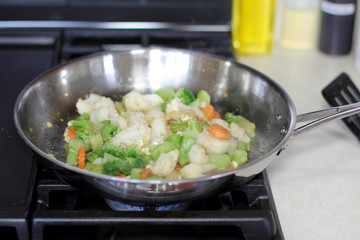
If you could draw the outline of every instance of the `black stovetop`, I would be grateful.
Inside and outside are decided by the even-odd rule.
[[[267,176],[265,171],[243,186],[222,194],[199,201],[161,206],[148,205],[142,206],[132,206],[99,198],[76,189],[61,182],[36,161],[37,156],[26,146],[17,133],[13,121],[13,107],[19,92],[36,76],[56,65],[80,56],[104,50],[136,48],[140,46],[160,46],[193,49],[232,58],[229,27],[210,29],[194,31],[186,28],[138,29],[65,28],[66,24],[51,28],[22,26],[10,27],[1,27],[5,20],[37,20],[36,16],[31,9],[46,7],[44,1],[33,1],[24,2],[26,1],[1,1],[0,6],[0,67],[2,86],[0,90],[0,101],[2,112],[0,120],[0,154],[1,158],[0,179],[0,236],[9,236],[9,239],[113,239],[161,239],[283,239],[281,228]],[[196,11],[205,13],[197,18],[184,17],[173,20],[183,26],[195,23],[226,26],[230,13],[229,2],[222,6],[223,1],[216,1],[209,5],[204,5],[204,1],[196,1],[197,9],[187,12],[188,5],[178,2],[177,8],[182,10],[184,14],[192,14]],[[49,12],[42,12],[39,16],[38,20],[54,20],[57,15],[60,20],[78,20],[75,16],[70,14],[73,10],[81,8],[85,15],[91,12],[88,7],[95,7],[96,1],[62,0],[51,6]],[[108,8],[132,9],[138,7],[142,11],[152,9],[159,14],[175,7],[171,5],[162,6],[159,1],[122,1],[128,8],[113,1],[106,1]],[[27,8],[29,12],[22,18],[15,14],[9,17],[15,10],[23,11]],[[214,13],[220,5],[219,18],[214,20]],[[151,20],[162,21],[168,13]],[[97,17],[84,20],[98,21]],[[110,20],[103,17],[102,21]],[[85,2],[92,3],[86,6]],[[142,21],[149,20],[144,17]]]
[[[282,233],[272,196],[271,191],[265,171],[243,186],[235,188],[228,192],[207,198],[191,202],[185,202],[168,205],[131,205],[97,197],[81,191],[61,182],[52,176],[50,172],[42,168],[38,173],[38,179],[35,185],[34,199],[31,212],[31,230],[33,239],[163,239],[283,239]]]

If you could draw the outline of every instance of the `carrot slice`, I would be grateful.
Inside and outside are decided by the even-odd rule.
[[[78,151],[78,167],[82,169],[85,167],[86,152],[85,147],[80,147]]]
[[[203,111],[203,112],[208,121],[211,121],[213,119],[215,110],[214,111],[214,107],[210,104],[209,104],[204,107],[200,109]]]
[[[180,173],[180,172],[182,168],[180,165],[176,165],[175,170],[176,172]]]
[[[140,179],[145,179],[151,176],[152,176],[151,170],[148,168],[146,168],[141,172]]]
[[[127,177],[125,174],[121,173],[118,175],[116,176],[122,178]]]
[[[209,126],[208,130],[211,134],[220,139],[228,139],[232,136],[230,131],[220,125],[216,123],[214,123]]]
[[[69,130],[67,135],[72,139],[75,139],[76,137],[76,132],[75,128],[71,127]]]
[[[220,119],[221,117],[220,113],[216,111],[214,111],[214,113],[213,118],[216,119]]]

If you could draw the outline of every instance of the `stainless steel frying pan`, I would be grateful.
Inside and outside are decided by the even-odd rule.
[[[284,150],[290,140],[326,122],[360,112],[360,103],[297,116],[294,104],[289,96],[278,84],[261,73],[237,62],[197,52],[176,49],[160,48],[145,48],[136,50],[117,52],[104,52],[82,58],[56,67],[43,74],[28,84],[18,97],[14,111],[15,124],[19,134],[30,147],[40,156],[39,161],[54,172],[62,180],[76,187],[106,198],[135,203],[165,203],[187,201],[205,197],[230,188],[238,184],[242,184],[266,168],[272,160]],[[124,94],[134,89],[144,93],[149,93],[164,87],[180,88],[187,87],[195,92],[204,89],[211,93],[213,103],[220,112],[234,111],[243,115],[256,124],[256,139],[249,155],[248,163],[234,170],[202,178],[179,180],[143,180],[120,178],[89,172],[66,164],[63,138],[62,136],[68,120],[76,118],[75,105],[77,100],[92,92],[118,99]],[[312,120],[309,124],[296,129],[296,122]],[[53,154],[55,158],[48,155]]]

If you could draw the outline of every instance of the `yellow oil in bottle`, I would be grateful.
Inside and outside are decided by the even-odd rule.
[[[295,2],[291,0],[285,1],[283,16],[282,34],[280,42],[282,46],[289,48],[296,49],[315,49],[317,41],[318,25],[319,16],[318,1],[314,0],[301,1]]]
[[[272,51],[273,41],[274,18],[276,5],[276,0],[233,0],[232,13],[232,43],[235,55],[256,55],[267,54]]]
[[[318,15],[318,8],[299,10],[286,7],[284,10],[284,16],[282,37],[280,43],[285,47],[296,49],[315,49],[317,41],[318,23],[317,25]]]

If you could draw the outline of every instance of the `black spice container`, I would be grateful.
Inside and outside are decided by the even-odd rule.
[[[322,0],[321,5],[321,17],[320,26],[319,47],[320,51],[327,54],[334,55],[344,55],[350,53],[351,49],[354,26],[355,13],[356,9],[356,0]]]

